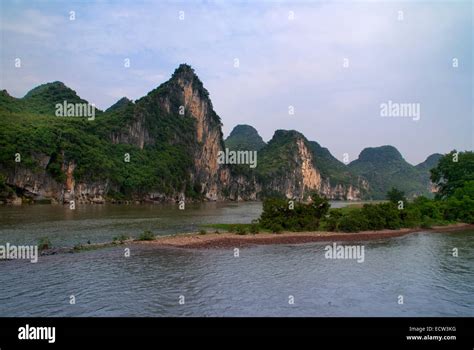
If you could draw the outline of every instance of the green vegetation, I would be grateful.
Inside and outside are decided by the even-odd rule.
[[[380,146],[382,147],[367,148],[362,151],[357,159],[349,164],[350,171],[368,180],[370,188],[369,196],[373,199],[382,199],[391,188],[396,188],[403,192],[410,198],[421,195],[430,195],[429,188],[429,171],[427,168],[436,164],[437,155],[432,155],[424,162],[416,166],[411,165],[406,161],[395,147],[391,146]]]
[[[139,235],[139,237],[135,240],[142,241],[150,241],[155,240],[156,237],[155,236],[151,231],[147,230],[145,231]]]
[[[126,241],[130,239],[130,236],[126,235],[127,234],[123,234],[115,237],[113,237],[113,242],[117,242],[121,244],[122,244]]]
[[[316,141],[309,141],[308,143],[313,155],[315,163],[324,178],[329,178],[331,186],[335,186],[338,184],[358,186],[358,176],[347,166],[333,156],[327,148],[320,146]],[[366,194],[364,191],[362,195]]]
[[[207,233],[207,231],[203,229],[202,228],[199,232],[199,235],[206,235]]]
[[[438,166],[432,170],[432,178],[436,183],[441,191],[435,200],[422,196],[417,197],[412,201],[407,201],[404,192],[394,187],[385,195],[390,201],[373,204],[365,204],[361,207],[355,206],[329,210],[328,200],[312,194],[313,202],[307,203],[296,203],[292,209],[287,200],[273,198],[264,200],[263,211],[259,220],[259,225],[274,232],[288,231],[321,230],[348,232],[356,232],[368,230],[375,230],[409,228],[429,228],[435,225],[444,225],[457,222],[474,223],[474,160],[472,152],[459,153],[458,163],[452,161],[453,152],[441,158]],[[404,205],[399,207],[399,201],[403,201]]]
[[[296,168],[296,162],[294,154],[297,154],[297,145],[294,140],[302,134],[294,131],[277,130],[272,138],[267,145],[258,153],[258,163],[257,172],[264,178],[270,180],[274,177],[278,177],[285,176]]]
[[[247,229],[245,225],[241,225],[237,224],[235,229],[235,233],[239,235],[246,235],[248,233]]]
[[[392,187],[392,188],[387,194],[387,196],[386,196],[389,201],[395,204],[399,204],[400,202],[407,203],[407,200],[403,191],[401,191],[394,187]]]
[[[183,192],[188,199],[202,200],[202,188],[194,160],[196,149],[203,145],[196,138],[196,121],[188,108],[180,115],[179,110],[183,103],[183,81],[191,85],[198,96],[208,102],[207,126],[221,130],[221,120],[213,110],[208,92],[190,66],[181,64],[170,79],[136,101],[122,98],[104,112],[95,108],[95,120],[90,121],[85,118],[55,117],[55,104],[60,103],[88,103],[61,82],[47,83],[34,88],[22,98],[14,98],[4,90],[0,92],[0,200],[14,198],[16,189],[9,186],[5,180],[25,169],[40,176],[45,173],[59,184],[67,182],[66,170],[71,164],[75,182],[103,185],[108,189],[106,199],[122,201],[142,198],[144,194],[157,193],[161,197],[174,197]],[[309,141],[298,131],[277,130],[267,145],[255,129],[248,125],[237,125],[224,143],[220,138],[220,146],[236,150],[258,150],[258,166],[254,170],[245,165],[228,165],[232,179],[239,179],[238,192],[243,197],[250,196],[262,188],[261,197],[282,197],[290,182],[301,183],[301,175],[295,178],[290,175],[302,166],[300,146],[305,146],[312,155],[315,166],[324,180],[328,179],[331,186],[341,185],[358,189],[364,198],[382,199],[390,188],[395,187],[406,193],[410,200],[414,195],[429,194],[429,169],[436,165],[440,155],[433,155],[415,167],[407,163],[393,146],[363,149],[358,159],[347,166],[332,156],[328,149],[320,146],[317,142]],[[224,197],[234,193],[236,181],[231,181],[231,185],[221,190]],[[444,190],[442,169],[438,177],[442,194]],[[21,162],[15,162],[15,154],[21,154]],[[130,161],[125,161],[125,154],[130,155]],[[340,197],[346,196],[342,190]]]
[[[454,195],[456,190],[462,188],[467,185],[469,181],[474,181],[474,152],[459,152],[453,151],[443,156],[439,161],[437,166],[431,170],[431,181],[437,186],[438,190],[436,197],[441,199],[449,197]],[[458,193],[459,198],[460,193]]]
[[[231,150],[258,151],[265,146],[265,143],[261,137],[258,133],[256,129],[251,126],[247,125],[236,125],[230,134],[225,141],[225,146]]]
[[[330,206],[326,198],[321,197],[315,193],[311,194],[312,201],[307,204],[300,202],[291,203],[290,201],[276,198],[266,199],[263,204],[263,211],[259,220],[259,225],[274,232],[279,232],[283,230],[296,231],[307,231],[318,230],[321,218],[328,212]]]
[[[252,234],[258,234],[260,232],[260,228],[258,224],[254,223],[252,223],[251,225],[250,223],[249,232]]]
[[[194,166],[193,157],[197,141],[195,135],[195,118],[189,114],[179,115],[182,90],[178,82],[183,76],[189,78],[202,96],[207,96],[207,92],[189,66],[181,65],[175,72],[171,79],[135,102],[123,98],[105,112],[97,110],[95,120],[77,117],[55,117],[55,104],[64,102],[73,103],[88,103],[62,83],[56,82],[42,85],[30,91],[25,97],[20,99],[12,97],[5,91],[0,91],[0,174],[0,196],[5,197],[12,196],[11,189],[5,185],[5,177],[23,167],[35,173],[40,174],[45,171],[60,184],[66,181],[65,167],[69,164],[75,164],[74,180],[88,183],[97,182],[108,183],[109,192],[105,195],[111,199],[132,199],[145,193],[154,192],[169,196],[184,191],[187,198],[201,199],[200,187],[194,181],[192,175]],[[130,135],[130,126],[139,120],[145,130],[145,143],[142,147],[137,139]],[[220,125],[220,118],[211,110],[210,124]],[[18,152],[21,156],[21,163],[15,162],[15,156]],[[127,152],[130,156],[130,162],[124,162],[124,156]],[[163,100],[169,101],[172,105],[165,108]]]
[[[46,250],[51,248],[52,246],[51,242],[48,237],[41,237],[38,241],[38,250],[41,251]]]

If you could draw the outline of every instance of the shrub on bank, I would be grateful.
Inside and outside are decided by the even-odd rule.
[[[235,230],[236,234],[241,235],[245,235],[247,234],[247,230],[245,226],[243,225],[237,224]]]
[[[249,232],[252,234],[258,234],[260,231],[260,229],[258,225],[259,224],[253,223],[251,225],[250,223]]]
[[[338,230],[344,232],[357,232],[367,230],[369,226],[369,222],[367,218],[363,215],[361,215],[361,210],[352,210],[346,214],[341,216],[339,220],[338,226]]]
[[[121,235],[114,237],[113,238],[113,242],[117,242],[121,244],[122,244],[126,241],[130,239],[130,237],[129,236],[125,234],[121,234]]]
[[[311,194],[311,203],[305,203],[276,198],[266,199],[263,204],[263,210],[258,224],[263,228],[268,229],[274,232],[285,230],[292,231],[301,231],[318,230],[321,218],[328,212],[330,205],[326,198],[322,198],[316,194]]]
[[[155,236],[151,231],[147,230],[140,234],[137,240],[140,241],[150,241],[155,239]]]

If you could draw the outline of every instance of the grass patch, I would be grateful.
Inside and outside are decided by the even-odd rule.
[[[114,243],[118,243],[122,244],[126,241],[130,239],[130,236],[126,235],[127,234],[123,234],[118,236],[113,237],[113,241]]]
[[[135,240],[142,241],[150,241],[155,240],[155,236],[151,231],[147,230],[145,231],[139,235],[139,237]]]
[[[236,225],[236,229],[235,231],[237,235],[246,235],[248,232],[246,225],[241,224],[237,224],[239,225]]]

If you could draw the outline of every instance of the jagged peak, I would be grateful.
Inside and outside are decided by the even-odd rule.
[[[176,77],[196,78],[197,78],[197,76],[193,68],[189,65],[185,63],[181,63],[175,70],[171,78]]]

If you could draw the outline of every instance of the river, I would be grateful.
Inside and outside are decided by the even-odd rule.
[[[474,316],[474,231],[446,233],[420,232],[401,237],[368,242],[352,243],[364,245],[365,260],[361,264],[355,260],[333,260],[325,258],[325,243],[294,245],[271,245],[242,248],[236,258],[232,249],[191,250],[132,245],[129,257],[125,257],[123,246],[70,254],[41,256],[36,264],[23,260],[0,261],[0,316]],[[259,216],[262,203],[206,203],[187,206],[183,212],[177,206],[161,205],[80,205],[74,212],[63,206],[37,205],[16,207],[0,206],[0,244],[34,244],[41,237],[48,236],[55,246],[71,246],[78,243],[107,241],[120,234],[136,236],[146,228],[161,235],[195,230],[205,223],[246,223]],[[453,248],[458,248],[458,258],[452,255]],[[346,204],[333,202],[333,207]]]

